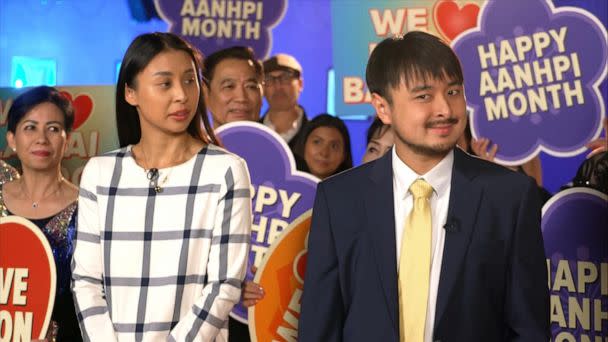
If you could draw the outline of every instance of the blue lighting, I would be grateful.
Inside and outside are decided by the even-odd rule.
[[[331,115],[336,116],[335,107],[335,89],[336,85],[335,76],[335,71],[333,68],[328,70],[327,77],[327,95],[326,112]],[[355,115],[347,116],[341,115],[340,117],[341,119],[352,120],[364,121],[369,119],[370,115]]]
[[[335,110],[335,71],[333,68],[328,70],[327,77],[327,98],[326,111],[327,113],[335,116],[336,115]]]
[[[47,59],[19,56],[12,57],[11,72],[11,84],[18,88],[23,87],[27,87],[43,85],[56,86],[57,64],[55,59]]]
[[[122,62],[123,61],[119,60],[115,62],[115,83],[119,82],[118,81],[121,65]]]

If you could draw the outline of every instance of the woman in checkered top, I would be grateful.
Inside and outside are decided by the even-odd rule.
[[[251,220],[250,180],[245,160],[220,148],[208,121],[201,91],[201,57],[197,50],[176,35],[168,33],[153,33],[139,36],[130,45],[122,62],[116,92],[116,118],[121,148],[91,159],[82,173],[76,243],[73,261],[73,288],[77,311],[84,339],[92,341],[227,341],[228,314],[239,299],[247,261]]]

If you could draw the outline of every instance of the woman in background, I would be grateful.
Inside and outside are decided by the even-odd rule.
[[[305,164],[298,165],[298,169],[312,174],[322,180],[328,177],[351,168],[352,168],[352,158],[349,135],[346,126],[342,120],[336,117],[326,114],[321,114],[310,121],[307,125],[300,141],[299,145],[296,146],[296,154],[304,156]],[[250,307],[256,304],[265,297],[265,291],[256,283],[252,281],[245,281],[243,285],[242,302],[245,307]]]
[[[152,33],[139,36],[128,47],[122,62],[116,89],[116,117],[121,149],[89,160],[82,174],[77,241],[74,254],[73,289],[85,339],[93,341],[227,341],[228,314],[239,300],[248,257],[251,221],[250,180],[245,160],[219,147],[208,120],[201,92],[201,54],[187,42],[172,33]]]
[[[304,157],[305,165],[302,170],[310,173],[322,180],[328,177],[351,168],[353,166],[350,140],[347,128],[342,120],[328,114],[321,114],[310,121],[306,127],[300,145],[296,147],[296,153]]]
[[[57,270],[57,284],[55,302],[51,318],[52,322],[49,329],[48,340],[57,341],[80,341],[81,339],[70,287],[71,272],[70,265],[73,249],[73,242],[77,204],[78,188],[61,176],[61,161],[67,148],[67,137],[74,119],[74,111],[69,101],[54,88],[42,86],[31,89],[16,98],[8,112],[7,139],[8,144],[16,153],[21,163],[22,172],[21,176],[0,186],[0,216],[17,215],[28,219],[41,229],[51,246]]]
[[[375,160],[379,158],[389,151],[394,144],[394,134],[390,125],[385,124],[376,116],[368,129],[366,142],[367,142],[366,149],[361,162],[365,163]]]

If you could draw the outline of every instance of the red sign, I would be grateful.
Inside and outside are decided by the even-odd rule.
[[[56,287],[56,271],[54,259],[49,243],[39,228],[31,222],[21,217],[14,216],[0,217],[0,341],[28,341],[32,339],[44,339],[49,324],[54,302]]]
[[[306,268],[307,241],[311,220],[312,210],[308,210],[288,226],[277,239],[266,254],[262,263],[256,274],[254,281],[265,289],[265,297],[255,305],[249,308],[249,328],[252,341],[297,341],[297,336],[301,297],[303,288],[303,281]]]
[[[89,117],[93,111],[94,105],[94,101],[89,95],[85,94],[81,94],[73,98],[70,92],[64,90],[64,91],[59,92],[70,101],[74,109],[74,120],[72,128],[74,130],[78,129]]]

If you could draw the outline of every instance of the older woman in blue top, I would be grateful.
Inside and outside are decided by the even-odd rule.
[[[16,153],[21,163],[22,172],[21,176],[0,186],[0,217],[15,215],[27,218],[40,228],[50,243],[54,255],[57,272],[57,291],[51,320],[53,322],[49,331],[49,341],[77,341],[81,339],[70,288],[70,280],[71,276],[70,265],[73,249],[72,241],[75,231],[75,221],[78,191],[77,187],[62,177],[61,170],[61,161],[67,148],[67,137],[74,120],[74,112],[70,102],[53,87],[41,86],[32,89],[17,97],[8,112],[8,131],[6,136],[8,144]]]

